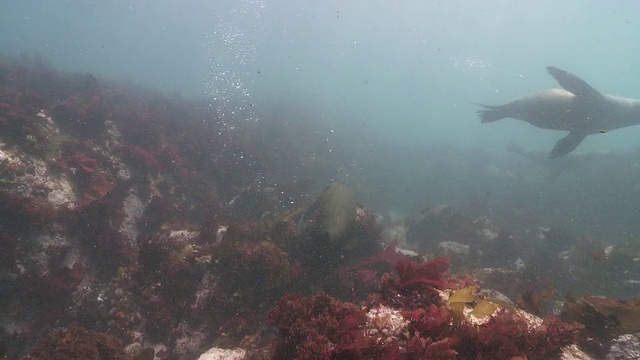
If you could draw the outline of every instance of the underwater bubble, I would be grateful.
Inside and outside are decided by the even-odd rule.
[[[249,68],[255,64],[257,56],[256,45],[256,35],[263,30],[262,17],[266,4],[261,1],[239,1],[235,8],[225,12],[216,13],[212,22],[217,26],[204,34],[205,43],[204,49],[209,61],[209,73],[204,82],[205,95],[213,103],[210,107],[219,118],[241,114],[248,120],[254,119],[255,115],[250,111],[252,102],[250,92],[246,84],[251,81],[248,77],[253,73]]]
[[[488,64],[482,59],[474,55],[470,55],[472,56],[456,57],[452,58],[451,61],[455,69],[461,72],[467,72],[479,69],[483,69],[488,67]]]

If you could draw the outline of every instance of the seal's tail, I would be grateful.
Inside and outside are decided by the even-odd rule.
[[[480,104],[475,104],[484,108],[484,109],[477,111],[482,123],[486,123],[495,121],[503,119],[507,116],[502,106],[497,105],[499,106]]]

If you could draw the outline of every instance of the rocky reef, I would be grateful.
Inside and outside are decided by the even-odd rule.
[[[262,128],[215,113],[207,106],[99,79],[90,74],[65,74],[37,63],[2,59],[0,68],[0,357],[11,359],[388,359],[552,359],[587,351],[598,359],[614,350],[624,352],[628,335],[637,333],[638,303],[586,295],[576,299],[568,295],[563,307],[559,305],[570,289],[581,294],[600,286],[612,286],[605,293],[624,297],[635,290],[631,245],[612,247],[568,233],[562,226],[509,229],[508,225],[466,216],[451,206],[430,210],[396,223],[385,223],[375,211],[358,202],[355,192],[346,184],[319,184],[314,191],[300,181],[307,170],[308,159],[287,154],[289,169],[300,168],[300,177],[278,172],[278,159],[264,152]]]

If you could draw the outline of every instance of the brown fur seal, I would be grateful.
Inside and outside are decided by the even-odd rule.
[[[547,69],[563,89],[552,89],[532,94],[503,105],[488,105],[478,104],[486,109],[478,111],[482,123],[491,122],[505,118],[512,118],[525,121],[539,128],[568,131],[568,135],[558,141],[550,154],[550,158],[556,158],[567,154],[575,149],[585,137],[591,134],[602,133],[619,128],[640,124],[640,100],[602,94],[580,78],[568,72],[549,65]]]

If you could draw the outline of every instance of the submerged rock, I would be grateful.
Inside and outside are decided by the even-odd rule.
[[[472,246],[479,243],[482,239],[482,235],[478,233],[477,229],[483,226],[475,224],[473,220],[463,215],[457,210],[450,206],[440,208],[423,212],[407,222],[407,226],[406,239],[408,243],[417,247],[420,252],[433,252],[441,242],[455,242],[466,245]]]
[[[438,246],[438,254],[442,256],[450,256],[454,257],[456,256],[465,257],[469,255],[469,249],[470,249],[469,245],[462,244],[457,242],[450,241],[441,242]]]
[[[562,360],[594,360],[594,358],[589,355],[582,350],[577,345],[573,344],[574,345],[565,346],[562,350],[560,358]],[[623,358],[626,359],[628,358]]]
[[[35,360],[46,359],[50,360],[75,359],[94,359],[98,360],[115,359],[131,359],[126,354],[122,345],[119,340],[110,335],[87,329],[75,323],[64,330],[60,329],[52,332],[38,343],[27,358],[30,360]]]
[[[244,359],[246,354],[245,350],[237,348],[235,349],[231,349],[211,348],[200,356],[197,360],[239,360]]]
[[[606,357],[607,360],[639,359],[640,359],[640,334],[627,334],[616,337],[613,341],[609,352]]]
[[[468,245],[452,241],[445,241],[438,244],[437,252],[438,256],[447,256],[451,258],[452,264],[452,269],[458,269],[462,267],[469,262],[470,246]]]

